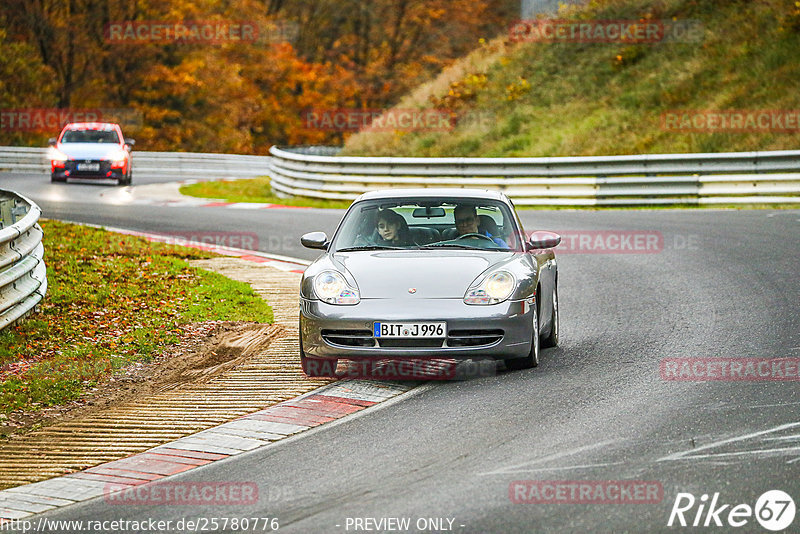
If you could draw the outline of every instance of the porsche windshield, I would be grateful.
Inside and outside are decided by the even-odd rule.
[[[359,202],[348,211],[331,247],[336,252],[363,250],[398,249],[426,249],[453,248],[510,251],[521,251],[515,216],[503,202],[481,199],[425,199],[417,200],[401,199],[382,199]]]

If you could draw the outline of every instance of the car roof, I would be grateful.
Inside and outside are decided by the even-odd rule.
[[[438,198],[443,197],[450,198],[467,199],[498,200],[503,202],[510,203],[508,198],[503,192],[484,189],[456,188],[407,188],[405,189],[388,189],[372,191],[364,193],[355,199],[354,202],[363,200],[386,199],[393,199],[409,197],[416,198]]]
[[[118,127],[118,125],[114,123],[90,122],[77,122],[73,123],[70,123],[65,126],[64,129],[75,130],[116,130]]]

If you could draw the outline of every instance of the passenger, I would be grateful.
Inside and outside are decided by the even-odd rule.
[[[494,236],[487,231],[479,231],[479,219],[477,213],[476,207],[472,205],[467,205],[459,204],[454,210],[455,223],[458,236],[470,234],[477,234],[484,235],[490,238],[499,246],[505,248],[509,248],[508,245],[502,238]]]
[[[415,245],[406,221],[400,214],[388,209],[379,211],[376,220],[377,235],[376,244],[382,245],[399,246],[404,246]]]

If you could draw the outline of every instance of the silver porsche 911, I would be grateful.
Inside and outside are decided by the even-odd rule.
[[[338,360],[451,358],[456,359],[491,358],[504,361],[507,369],[520,369],[538,366],[540,349],[558,344],[558,276],[554,250],[561,238],[552,232],[535,232],[527,238],[511,201],[501,192],[463,189],[409,189],[370,192],[357,197],[344,216],[332,238],[320,231],[304,235],[300,240],[305,247],[326,251],[304,272],[301,285],[300,352],[303,369],[308,376],[331,376]]]

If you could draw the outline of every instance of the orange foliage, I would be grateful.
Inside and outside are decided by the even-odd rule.
[[[0,5],[0,42],[8,55],[5,70],[16,73],[5,86],[0,82],[0,98],[18,107],[117,108],[132,110],[141,116],[141,124],[124,132],[137,140],[137,149],[254,153],[264,154],[272,144],[341,144],[343,134],[306,127],[303,113],[313,108],[377,108],[392,105],[408,89],[436,74],[446,63],[470,50],[478,37],[503,32],[518,8],[517,0],[377,0],[344,4],[341,0],[241,0],[233,3],[219,0],[167,0],[162,2],[113,0],[54,0],[45,2],[6,0]],[[108,41],[107,23],[127,21],[187,22],[192,21],[245,22],[258,28],[260,37],[255,42],[122,44]],[[35,143],[58,132],[26,133],[0,131],[0,144],[24,141]],[[277,27],[296,31],[276,34],[271,30]],[[33,83],[44,74],[49,83]]]

